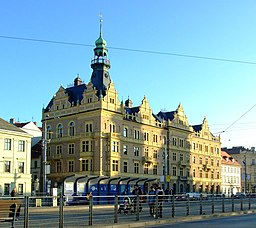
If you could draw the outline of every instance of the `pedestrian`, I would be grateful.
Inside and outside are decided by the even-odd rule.
[[[134,207],[133,213],[134,212],[136,212],[137,208],[137,198],[139,195],[139,212],[143,211],[142,210],[142,209],[141,200],[142,202],[141,198],[143,194],[143,192],[141,188],[142,187],[140,187],[136,184],[134,187],[133,192],[132,190],[132,195],[134,195],[133,203]]]
[[[148,193],[148,202],[150,215],[153,217],[155,217],[155,204],[156,196],[156,192],[153,185],[152,187],[151,185],[150,190]]]
[[[163,205],[164,197],[164,193],[163,189],[159,186],[158,185],[156,192],[158,199],[158,206],[157,204],[158,208],[158,214],[157,216],[161,218],[162,218]]]
[[[14,197],[13,198],[12,199],[14,200],[15,199],[14,196],[15,198],[17,195],[17,191],[15,186],[11,192],[11,197]]]
[[[164,192],[165,196],[165,201],[168,202],[169,200],[170,191],[168,187],[167,187]]]

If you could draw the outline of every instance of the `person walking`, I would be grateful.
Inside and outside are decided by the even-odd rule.
[[[152,187],[151,185],[150,190],[148,193],[148,202],[150,215],[153,217],[155,217],[155,204],[156,196],[156,192],[153,186]]]
[[[12,199],[14,200],[15,199],[14,196],[15,198],[17,195],[17,191],[15,186],[11,192],[11,197],[14,197],[13,198]]]
[[[163,189],[159,186],[158,185],[156,192],[158,199],[158,206],[157,204],[158,208],[158,214],[157,216],[161,218],[162,218],[163,205],[164,197],[164,193]]]
[[[134,187],[133,192],[132,190],[132,195],[134,195],[133,203],[134,207],[133,213],[134,212],[136,212],[137,208],[137,198],[139,195],[139,212],[141,212],[142,211],[141,198],[143,194],[141,187],[140,187],[136,184]]]

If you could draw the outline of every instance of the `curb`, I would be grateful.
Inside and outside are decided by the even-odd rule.
[[[152,221],[146,221],[138,222],[140,221],[128,223],[122,223],[110,225],[104,225],[104,228],[127,228],[144,227],[156,225],[165,224],[172,224],[180,222],[196,221],[206,219],[214,219],[231,216],[237,216],[241,215],[248,214],[256,213],[256,210],[248,210],[250,211],[246,211],[230,212],[222,213],[207,215],[199,215],[184,217],[172,218],[168,219],[164,219]],[[94,225],[91,227],[102,227],[102,225]]]

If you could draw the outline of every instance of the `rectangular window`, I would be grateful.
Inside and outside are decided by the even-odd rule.
[[[123,152],[126,156],[128,153],[127,145],[123,145]]]
[[[177,138],[173,138],[173,146],[177,146]]]
[[[62,165],[61,161],[57,161],[56,164],[56,172],[58,173],[62,172]]]
[[[56,148],[56,154],[62,154],[62,146],[61,145],[57,145]]]
[[[172,170],[172,172],[173,176],[177,176],[177,168],[174,166]]]
[[[20,152],[24,152],[25,150],[25,141],[23,140],[19,140],[18,143],[18,151]]]
[[[34,163],[34,168],[37,168],[38,166],[37,160],[35,160]]]
[[[118,160],[113,160],[112,163],[112,171],[116,171],[117,173],[118,169]]]
[[[183,177],[184,175],[184,170],[181,166],[180,168],[180,176]]]
[[[125,162],[123,164],[123,169],[124,173],[127,173],[128,171],[128,164],[129,163]]]
[[[85,126],[85,131],[86,133],[91,132],[93,132],[93,124],[91,123],[86,123]]]
[[[145,156],[148,157],[149,156],[148,151],[149,150],[147,146],[144,151],[145,151]]]
[[[213,180],[214,176],[214,171],[211,171],[211,177]]]
[[[74,172],[74,161],[68,161],[68,172]]]
[[[93,151],[93,144],[91,140],[86,140],[88,141],[82,141],[82,152],[89,152]]]
[[[119,152],[119,142],[113,141],[112,142],[112,152]]]
[[[139,139],[140,138],[140,134],[139,130],[134,130],[134,139]]]
[[[124,127],[123,134],[124,137],[128,137],[128,128],[126,127]]]
[[[157,150],[154,150],[153,153],[153,158],[156,159],[157,159]]]
[[[184,140],[182,139],[179,140],[179,145],[180,147],[184,147]]]
[[[184,159],[184,155],[182,154],[180,154],[180,161],[183,161]]]
[[[23,195],[23,184],[18,184],[18,193],[19,195]]]
[[[199,173],[199,177],[202,178],[203,177],[202,170],[200,170]]]
[[[174,151],[173,156],[173,161],[176,161],[177,159],[177,155]]]
[[[10,195],[10,184],[9,183],[5,183],[4,186],[4,195]]]
[[[85,160],[82,160],[81,163],[81,170],[84,171],[92,171],[93,169],[93,164],[92,160],[87,160],[89,159]]]
[[[10,173],[11,171],[11,161],[5,161],[4,164],[4,171]]]
[[[139,156],[139,147],[134,147],[134,156]]]
[[[148,141],[149,137],[149,133],[145,132],[144,135],[144,140],[147,141]]]
[[[158,171],[158,169],[157,165],[154,165],[153,168],[153,175],[157,175]]]
[[[20,173],[24,173],[24,162],[19,162],[18,165],[18,172]]]
[[[158,141],[158,136],[155,134],[153,134],[153,142],[157,143]]]
[[[75,149],[75,145],[73,142],[72,144],[68,144],[68,153],[70,154],[74,154]]]
[[[4,140],[4,149],[7,150],[11,150],[11,139],[7,139],[9,138],[5,139]]]
[[[149,167],[148,163],[145,163],[144,168],[144,174],[148,174]]]
[[[134,173],[138,174],[139,172],[139,164],[140,163],[136,162],[134,164]]]

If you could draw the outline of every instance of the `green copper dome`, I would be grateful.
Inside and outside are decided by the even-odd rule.
[[[106,46],[106,42],[103,38],[101,34],[100,35],[100,36],[95,42],[96,47],[105,47]]]

